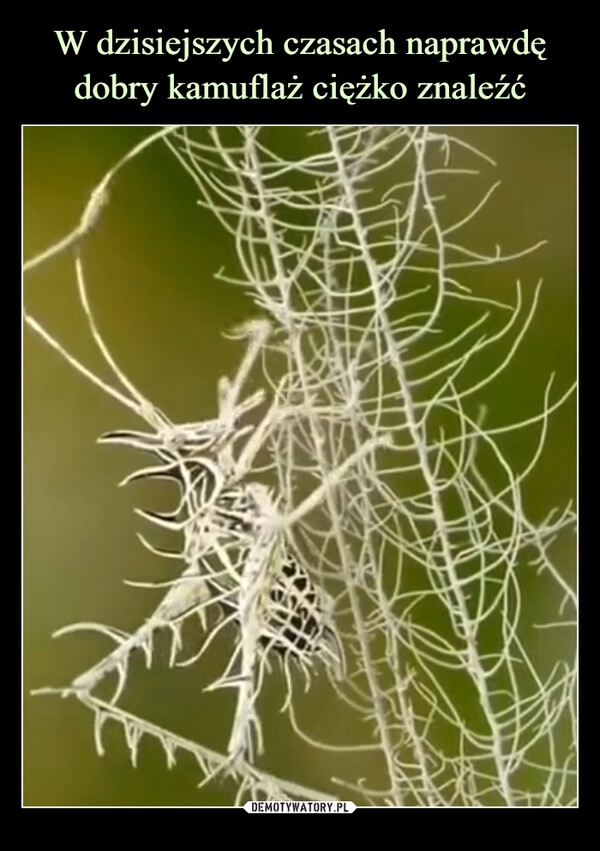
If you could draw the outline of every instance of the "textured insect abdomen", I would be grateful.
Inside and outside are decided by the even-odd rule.
[[[345,663],[341,639],[335,627],[333,616],[334,601],[296,557],[287,542],[283,538],[276,542],[262,570],[261,614],[262,626],[259,641],[261,648],[268,653],[273,652],[284,662],[298,663],[305,671],[319,659],[332,668],[339,679],[344,675]],[[232,588],[231,573],[224,578],[214,579],[207,575],[207,583],[214,589],[221,608],[239,622],[239,607],[236,588],[227,594],[226,588]],[[236,564],[236,574],[238,583],[241,579],[248,551],[241,548]]]
[[[333,626],[333,601],[292,553],[285,541],[280,546],[277,556],[279,563],[273,574],[272,582],[269,592],[269,606],[266,620],[265,643],[280,653],[310,662],[314,656],[323,656],[326,660],[330,652],[330,639],[335,636],[341,649],[341,645]],[[343,665],[341,653],[336,663]]]

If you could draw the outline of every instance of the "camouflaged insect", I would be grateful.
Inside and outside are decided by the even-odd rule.
[[[181,430],[179,439],[169,442],[160,439],[157,435],[138,432],[114,431],[101,436],[100,442],[126,445],[151,452],[159,459],[160,464],[143,468],[128,476],[122,484],[145,479],[166,479],[176,482],[182,496],[173,512],[161,513],[138,509],[138,513],[151,523],[184,534],[184,546],[181,556],[189,564],[198,564],[206,587],[204,603],[210,597],[228,619],[238,622],[238,590],[244,563],[261,521],[265,501],[275,509],[268,488],[258,483],[230,483],[220,469],[216,456],[223,443],[223,435],[214,422],[205,432],[201,428]],[[273,652],[284,662],[293,661],[305,670],[318,658],[333,669],[338,678],[344,674],[344,656],[341,641],[333,622],[333,600],[300,562],[283,536],[279,536],[270,549],[266,560],[261,605],[263,627],[260,636],[260,648],[267,653]],[[230,569],[223,569],[223,559],[215,556],[225,550],[229,553],[226,562]]]

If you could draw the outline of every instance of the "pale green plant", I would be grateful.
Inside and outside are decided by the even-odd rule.
[[[237,786],[237,798],[332,798],[335,790],[317,791],[263,771],[257,755],[264,739],[257,699],[267,676],[278,676],[274,636],[261,648],[274,611],[268,608],[270,574],[282,569],[281,542],[294,553],[312,587],[322,590],[322,617],[336,637],[335,664],[312,659],[313,652],[284,656],[285,706],[294,735],[315,751],[349,753],[364,770],[335,780],[339,796],[362,804],[407,806],[572,805],[575,786],[576,594],[553,560],[553,543],[575,525],[570,506],[533,523],[523,503],[522,486],[541,455],[550,417],[573,390],[554,392],[552,377],[540,392],[540,414],[510,425],[492,426],[487,422],[493,382],[518,355],[518,347],[534,318],[540,290],[516,283],[513,300],[494,298],[462,279],[472,270],[519,258],[535,248],[487,256],[460,245],[458,235],[482,211],[494,186],[458,220],[449,220],[441,191],[456,188],[486,158],[459,138],[424,127],[324,127],[293,130],[310,136],[311,153],[287,155],[267,128],[165,128],[150,135],[109,171],[94,192],[77,228],[62,241],[24,265],[26,272],[69,248],[74,251],[79,294],[93,337],[121,386],[110,385],[72,355],[28,312],[25,321],[79,371],[146,422],[152,431],[121,440],[134,446],[150,440],[152,451],[184,481],[176,519],[184,540],[163,602],[133,636],[87,622],[67,629],[98,628],[116,642],[116,649],[58,693],[78,698],[94,715],[98,750],[102,752],[101,730],[108,718],[122,724],[133,760],[144,734],[159,739],[170,764],[180,749],[196,756],[204,782],[228,774]],[[195,183],[198,197],[231,236],[238,270],[219,273],[225,285],[245,288],[262,320],[244,325],[245,352],[233,379],[216,378],[218,406],[202,423],[174,424],[134,386],[114,360],[94,320],[87,297],[82,252],[121,169],[155,143],[163,144]],[[129,678],[129,655],[141,648],[150,666],[155,631],[167,627],[173,634],[171,665],[184,663],[181,624],[199,614],[207,636],[205,651],[224,624],[212,616],[219,605],[236,628],[226,673],[206,688],[231,687],[238,696],[228,752],[223,754],[123,710],[119,700]],[[365,739],[342,744],[316,740],[302,725],[295,699],[304,679],[329,678],[333,704],[364,720]],[[257,482],[269,485],[261,504],[259,526],[249,533],[237,562],[214,514],[233,488]],[[501,449],[502,437],[522,429],[537,429],[538,439],[530,460],[518,471]],[[532,651],[531,628],[563,631],[565,655],[549,666]],[[525,582],[557,595],[556,615],[546,624],[533,623],[531,600],[521,592]],[[193,464],[209,470],[216,487],[209,495],[188,478]],[[116,670],[120,682],[111,702],[95,696],[97,683]],[[241,398],[249,372],[259,376],[264,391]],[[243,418],[261,404],[265,411],[257,426]],[[484,377],[471,369],[482,358],[487,366]],[[473,160],[468,168],[453,165],[456,156]],[[377,789],[370,773],[386,782]]]

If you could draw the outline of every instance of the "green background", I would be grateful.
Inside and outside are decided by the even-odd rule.
[[[108,725],[105,736],[107,754],[102,760],[95,755],[90,714],[75,702],[29,695],[30,688],[65,684],[107,650],[106,638],[85,634],[51,640],[51,632],[72,621],[93,620],[132,630],[156,603],[156,592],[123,586],[123,578],[141,581],[168,579],[168,566],[144,550],[134,536],[145,527],[132,506],[167,507],[171,502],[150,485],[132,491],[115,487],[137,462],[127,450],[96,445],[96,437],[109,429],[139,426],[130,414],[85,380],[26,328],[24,334],[24,801],[28,805],[188,805],[228,803],[232,792],[226,785],[197,791],[197,767],[186,758],[170,773],[157,743],[143,741],[137,770],[130,766],[120,727]],[[220,334],[256,311],[243,291],[213,279],[216,270],[237,271],[230,241],[214,219],[196,206],[194,185],[161,143],[152,147],[122,172],[85,254],[93,310],[114,355],[135,384],[176,422],[214,417],[216,378],[235,369],[240,348]],[[469,228],[470,248],[491,252],[497,243],[510,253],[545,238],[549,243],[529,257],[480,271],[481,279],[500,296],[518,277],[528,293],[542,276],[544,283],[538,315],[511,368],[484,399],[497,422],[508,423],[539,410],[545,379],[555,370],[557,391],[567,389],[576,372],[576,129],[571,127],[459,127],[451,131],[491,156],[499,168],[482,165],[481,190],[499,177],[503,184]],[[120,156],[151,131],[143,127],[24,127],[24,258],[32,257],[73,229],[93,187]],[[229,695],[202,695],[202,688],[219,667],[213,660],[173,673],[166,672],[166,645],[159,645],[156,671],[131,677],[129,707],[183,735],[224,750],[233,706]],[[25,276],[24,297],[28,310],[84,361],[109,377],[88,336],[76,296],[72,260],[63,255]],[[536,519],[575,496],[575,401],[573,397],[553,418],[543,459],[523,488],[527,512]],[[269,713],[265,767],[290,779],[336,792],[327,780],[333,773],[353,777],[366,767],[357,757],[334,758],[294,740],[277,714]],[[332,697],[318,685],[302,703],[303,714],[326,739],[346,740],[361,733],[354,721],[338,718]],[[556,548],[561,572],[573,578],[575,557],[572,535]],[[516,463],[531,450],[531,440],[515,437],[508,449]],[[278,683],[272,682],[265,699],[275,707],[283,694]],[[297,146],[302,151],[304,130],[297,128]]]

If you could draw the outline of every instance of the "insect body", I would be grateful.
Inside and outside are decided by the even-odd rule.
[[[143,468],[127,477],[123,483],[148,479],[169,479],[177,483],[182,495],[174,512],[166,514],[139,510],[148,521],[172,530],[183,532],[184,546],[181,555],[185,562],[197,565],[216,604],[228,618],[239,623],[239,588],[248,553],[264,521],[277,512],[268,487],[256,482],[230,483],[210,453],[211,441],[201,439],[199,431],[190,441],[181,440],[173,444],[160,443],[155,435],[121,431],[105,434],[101,442],[123,444],[152,452],[161,463]],[[305,670],[319,657],[340,675],[344,664],[342,644],[333,622],[333,600],[297,558],[284,535],[280,534],[267,549],[261,575],[260,613],[262,626],[259,643],[264,652],[273,651],[284,662],[295,662]]]

